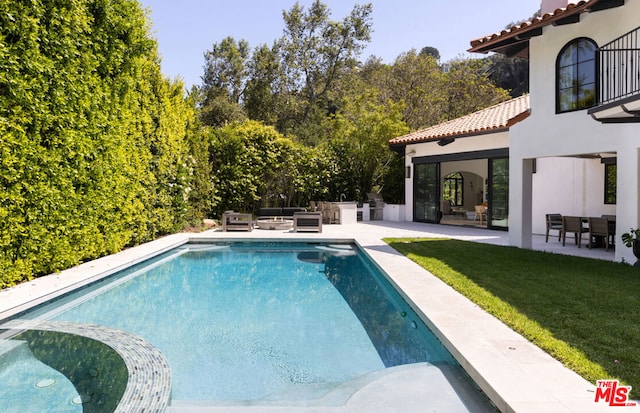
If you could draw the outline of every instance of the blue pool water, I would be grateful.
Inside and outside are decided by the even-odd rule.
[[[20,340],[10,340],[0,342],[0,411],[7,413],[67,412],[82,413],[81,399],[73,385],[63,374],[43,363],[33,356],[26,343]]]
[[[270,243],[220,243],[216,244],[189,244],[19,317],[96,324],[126,331],[144,338],[164,353],[170,363],[172,378],[172,401],[234,401],[284,397],[288,399],[305,396],[305,388],[316,386],[335,386],[367,373],[393,366],[410,363],[455,364],[454,360],[408,306],[387,283],[377,269],[351,244]]]

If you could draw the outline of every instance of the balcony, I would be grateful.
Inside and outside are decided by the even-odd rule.
[[[595,119],[604,123],[640,122],[640,27],[598,48],[598,70],[600,74],[599,83],[599,104],[587,112]]]

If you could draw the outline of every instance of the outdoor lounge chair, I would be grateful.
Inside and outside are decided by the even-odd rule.
[[[252,215],[248,213],[238,213],[229,211],[222,214],[222,227],[224,232],[229,231],[253,231],[253,222]]]
[[[545,242],[548,242],[549,234],[550,230],[558,230],[558,241],[562,240],[561,239],[562,233],[562,215],[555,213],[553,214],[546,214],[546,235]]]
[[[567,233],[574,233],[575,242],[580,249],[581,243],[582,234],[589,231],[583,227],[582,222],[582,218],[573,216],[563,216],[562,235],[562,245],[565,246],[566,236]]]
[[[313,231],[321,233],[322,229],[323,217],[321,212],[295,212],[293,216],[293,232],[306,231]]]

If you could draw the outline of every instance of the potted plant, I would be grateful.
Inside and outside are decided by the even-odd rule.
[[[630,231],[621,235],[622,242],[628,247],[631,247],[634,255],[638,260],[633,266],[640,266],[640,229],[636,228],[636,229],[631,228]]]

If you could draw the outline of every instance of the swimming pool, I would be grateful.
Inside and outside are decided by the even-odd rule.
[[[177,405],[235,403],[265,400],[285,403],[321,398],[344,383],[390,367],[414,363],[429,363],[433,365],[456,366],[456,362],[388,283],[375,266],[353,244],[224,242],[202,244],[188,244],[18,316],[22,320],[38,320],[84,326],[97,325],[109,330],[127,332],[143,338],[167,357],[171,376],[171,403]],[[87,367],[88,371],[101,372],[103,368]],[[24,339],[33,347],[33,340],[28,337],[17,337]]]

